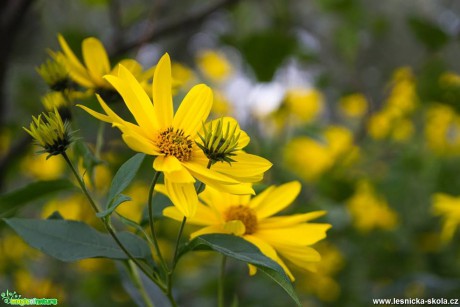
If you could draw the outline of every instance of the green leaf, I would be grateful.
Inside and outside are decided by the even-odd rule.
[[[107,209],[96,214],[97,217],[102,218],[107,216],[108,215],[112,214],[112,213],[118,206],[127,201],[131,201],[131,197],[122,194],[118,194],[112,202],[110,203],[108,208]]]
[[[196,238],[189,242],[180,252],[180,256],[191,250],[213,250],[227,256],[253,265],[266,274],[283,288],[299,307],[301,305],[300,301],[294,290],[292,284],[282,268],[274,261],[262,254],[258,248],[249,242],[240,237],[226,234],[207,234]]]
[[[89,258],[96,258],[98,257],[116,259],[128,259],[128,257],[120,248],[110,235],[101,233],[84,223],[70,220],[61,220],[57,219],[47,220],[13,218],[9,219],[3,219],[9,226],[31,246],[42,251],[46,254],[62,261],[74,261]],[[117,232],[118,238],[132,255],[136,258],[142,258],[147,259],[151,257],[150,250],[146,242],[137,236],[127,232]]]
[[[431,51],[436,51],[442,48],[449,40],[448,36],[439,26],[432,22],[424,18],[413,16],[408,19],[408,24],[414,35],[425,47]]]
[[[135,176],[141,165],[145,157],[145,154],[139,153],[131,158],[122,165],[117,172],[112,181],[108,194],[106,208],[110,208],[111,203],[131,182]]]
[[[67,190],[75,188],[75,187],[70,181],[62,179],[46,181],[40,181],[32,183],[25,186],[16,190],[0,196],[0,217],[5,217],[12,214],[16,210],[22,206],[59,191]]]

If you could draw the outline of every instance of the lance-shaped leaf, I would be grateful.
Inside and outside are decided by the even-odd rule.
[[[102,233],[84,223],[76,221],[55,219],[46,220],[13,218],[8,219],[3,219],[11,228],[31,246],[41,251],[50,256],[63,261],[74,261],[89,258],[96,258],[98,257],[116,259],[127,259],[129,258],[110,235]],[[120,232],[116,234],[118,238],[129,252],[136,258],[142,258],[147,259],[151,257],[150,249],[145,241],[139,237],[129,232]]]
[[[282,287],[297,305],[301,306],[300,301],[293,288],[292,284],[282,268],[274,261],[267,257],[255,246],[249,242],[237,236],[224,234],[206,234],[198,237],[189,242],[181,251],[181,256],[187,252],[193,250],[214,250],[224,255],[244,262],[255,266]]]

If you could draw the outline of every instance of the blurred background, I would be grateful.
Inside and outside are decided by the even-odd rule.
[[[84,198],[75,190],[59,189],[59,179],[69,175],[62,159],[34,155],[35,148],[22,128],[47,107],[41,100],[50,91],[36,70],[49,56],[47,50],[60,50],[56,34],[61,33],[80,60],[82,39],[93,35],[104,44],[113,65],[123,58],[134,58],[147,70],[167,51],[172,57],[177,103],[193,84],[205,83],[211,86],[215,97],[212,117],[227,115],[235,116],[252,139],[247,151],[267,158],[275,164],[266,175],[262,186],[300,179],[303,191],[288,213],[327,210],[329,214],[321,221],[333,224],[326,240],[316,245],[323,258],[315,272],[296,271],[296,288],[305,306],[370,306],[373,298],[457,298],[460,291],[460,255],[458,225],[460,221],[460,36],[460,2],[419,0],[396,1],[328,0],[255,1],[219,0],[205,1],[79,0],[75,1],[9,0],[0,3],[0,215],[45,218],[57,210],[66,218],[85,221],[101,229]],[[59,262],[30,247],[2,222],[0,228],[0,291],[14,290],[26,297],[57,297],[62,306],[132,306],[134,298],[121,266],[109,260],[93,259],[70,263]],[[97,197],[103,198],[115,170],[133,153],[122,143],[117,130],[106,127],[101,133],[105,142],[96,147],[98,123],[79,108],[72,106],[72,119],[86,144],[74,149],[74,157],[81,160],[80,170],[90,169],[88,183]],[[178,268],[177,286],[180,306],[215,306],[217,255],[198,252],[184,258]],[[263,276],[249,277],[245,265],[231,260],[228,271],[227,304],[238,302],[242,306],[285,306],[290,303],[288,296]],[[151,173],[151,160],[147,160],[142,174],[126,193],[134,200],[119,207],[118,211],[136,221],[142,221]],[[14,190],[39,181],[50,181],[50,193],[15,195]],[[161,229],[163,249],[170,250],[178,225],[165,219]],[[95,106],[93,97],[74,101]]]

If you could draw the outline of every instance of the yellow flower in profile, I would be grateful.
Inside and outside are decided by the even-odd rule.
[[[360,93],[350,94],[345,96],[340,99],[339,104],[340,109],[342,113],[351,118],[358,118],[363,116],[367,112],[368,106],[368,102],[364,95]]]
[[[58,36],[58,40],[63,52],[64,62],[69,72],[70,77],[77,83],[84,88],[101,90],[102,89],[113,89],[111,85],[102,77],[107,74],[116,75],[117,73],[117,65],[112,70],[107,53],[102,43],[96,37],[90,37],[83,40],[82,45],[82,53],[84,64],[79,60],[67,43],[63,36],[59,34]],[[141,65],[137,61],[130,59],[126,59],[119,62],[123,66],[131,71],[140,81],[144,81],[152,75],[152,70],[143,73]]]
[[[184,98],[178,109],[174,114],[171,89],[172,84],[170,56],[166,53],[160,60],[155,70],[152,91],[153,103],[134,76],[120,64],[118,76],[108,75],[104,78],[119,92],[138,125],[124,120],[111,110],[101,97],[97,95],[98,100],[106,114],[101,114],[79,104],[79,106],[98,119],[109,123],[121,130],[123,140],[132,150],[155,156],[153,166],[155,170],[164,173],[166,189],[171,200],[185,216],[190,217],[194,215],[198,201],[194,186],[195,178],[206,184],[231,193],[242,194],[253,194],[252,188],[228,176],[208,168],[208,158],[195,142],[203,123],[207,118],[212,106],[212,90],[204,84],[194,86]]]
[[[187,222],[204,227],[192,233],[192,238],[205,234],[217,233],[232,234],[243,238],[258,247],[263,254],[275,261],[283,268],[290,279],[294,281],[294,277],[282,258],[303,269],[312,270],[312,264],[318,262],[321,258],[319,253],[310,246],[326,237],[326,231],[332,226],[324,223],[307,223],[310,221],[324,215],[326,211],[318,211],[287,216],[272,216],[287,207],[292,203],[300,192],[301,186],[299,182],[295,181],[276,187],[272,186],[253,198],[249,195],[240,196],[230,194],[208,187],[198,196],[204,203],[199,203],[196,215]],[[163,210],[164,215],[181,222],[183,217],[176,207],[168,207]],[[251,275],[256,273],[255,267],[250,266]]]
[[[443,225],[441,235],[441,240],[444,242],[448,242],[452,239],[455,232],[457,228],[460,223],[460,197],[457,197],[441,193],[433,194],[432,200],[432,204],[433,214],[437,216],[441,216],[443,220]]]
[[[197,59],[197,63],[199,68],[205,76],[213,81],[219,82],[224,80],[230,75],[232,71],[232,67],[231,65],[223,53],[217,51],[211,50],[204,50],[199,53]]]
[[[383,197],[376,194],[372,186],[367,181],[363,181],[358,184],[355,194],[347,201],[346,206],[352,217],[354,226],[360,231],[364,233],[368,232],[374,229],[379,228],[386,230],[391,230],[396,227],[398,218],[396,212],[391,209]]]
[[[24,130],[33,137],[37,145],[41,146],[43,150],[37,153],[43,153],[47,152],[49,154],[47,158],[51,156],[64,153],[74,140],[72,136],[73,132],[70,130],[68,121],[64,122],[56,108],[53,112],[48,112],[48,114],[42,113],[38,117],[34,117],[29,129],[23,127]]]

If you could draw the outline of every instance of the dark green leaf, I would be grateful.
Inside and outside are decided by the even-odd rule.
[[[108,208],[107,209],[96,214],[97,217],[102,218],[108,215],[112,214],[112,213],[118,206],[127,201],[131,201],[131,197],[122,194],[118,194],[112,202],[110,203]]]
[[[408,23],[410,28],[417,39],[423,44],[431,51],[436,51],[442,48],[449,40],[448,36],[439,26],[432,22],[424,18],[413,16],[408,19]]]
[[[89,258],[101,257],[115,259],[128,259],[127,255],[123,252],[114,240],[110,235],[101,233],[84,223],[76,221],[55,219],[51,220],[24,219],[18,218],[12,218],[10,219],[2,219],[10,226],[31,246],[40,250],[50,256],[63,261],[74,261]],[[125,232],[121,232],[116,235],[130,253],[136,258],[144,258],[148,259],[150,256],[150,250],[145,241],[131,233]]]
[[[6,194],[0,196],[0,217],[5,217],[13,212],[22,206],[53,193],[60,191],[67,190],[71,189],[75,187],[70,181],[62,179],[46,181],[40,181],[29,184],[21,188]]]
[[[115,198],[118,195],[130,184],[140,167],[145,157],[145,154],[139,153],[131,158],[127,161],[120,167],[112,181],[110,189],[108,193],[106,208],[109,208],[111,203]]]
[[[232,258],[254,265],[277,283],[285,290],[298,306],[302,306],[294,290],[292,284],[282,268],[275,262],[261,253],[257,247],[240,237],[231,235],[221,234],[209,234],[195,238],[181,251],[181,255],[191,250],[213,250]]]

